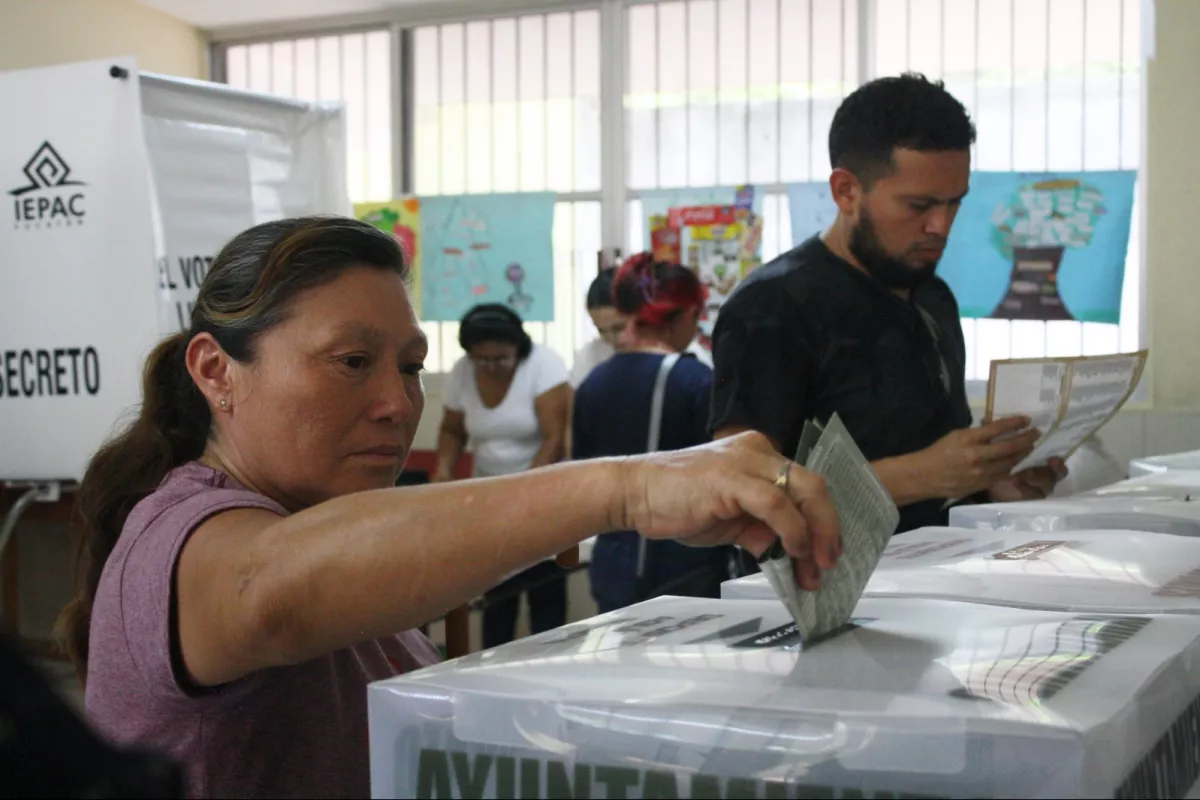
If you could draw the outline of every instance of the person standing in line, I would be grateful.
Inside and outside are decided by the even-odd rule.
[[[1040,435],[1021,416],[991,421],[973,429],[965,391],[965,347],[957,303],[948,285],[934,274],[958,209],[968,190],[975,129],[964,107],[938,82],[910,73],[868,82],[847,97],[834,116],[829,134],[830,188],[839,213],[832,227],[749,274],[722,308],[714,330],[715,382],[710,427],[717,438],[752,429],[766,434],[783,453],[794,453],[806,419],[826,420],[836,411],[901,509],[898,531],[947,523],[947,508],[955,502],[992,502],[1046,497],[1067,471],[1061,460],[1010,475]]]
[[[474,478],[508,475],[556,463],[564,458],[571,397],[566,367],[560,357],[549,348],[532,342],[516,312],[501,304],[485,304],[474,307],[461,319],[459,341],[466,354],[456,362],[446,380],[443,417],[439,433],[437,465],[431,480],[436,483],[452,480],[452,473],[470,440],[473,447]],[[514,639],[521,594],[529,601],[532,633],[538,633],[565,625],[567,614],[566,574],[552,559],[535,564],[509,577],[486,594],[483,615],[483,647],[493,648]]]
[[[709,440],[706,427],[712,380],[711,370],[685,350],[694,339],[707,291],[693,271],[681,265],[654,261],[648,252],[628,258],[611,283],[614,309],[628,320],[624,349],[594,368],[576,391],[572,427],[575,460],[687,448]],[[739,554],[728,548],[702,551],[668,542],[648,542],[632,530],[601,534],[594,545],[589,571],[592,594],[601,612],[611,611],[660,594],[719,598],[720,583],[738,574]]]
[[[621,338],[627,327],[627,317],[616,309],[612,300],[612,287],[616,269],[611,267],[600,270],[589,286],[586,297],[586,310],[598,333],[598,337],[588,342],[576,351],[569,382],[574,390],[579,387],[592,369],[609,358],[620,348]]]
[[[589,287],[586,298],[587,311],[600,335],[577,350],[570,377],[571,386],[577,389],[590,372],[597,366],[625,347],[629,318],[617,309],[613,302],[613,282],[617,271],[614,267],[601,270]],[[694,337],[685,350],[694,356],[701,363],[712,368],[711,353]]]

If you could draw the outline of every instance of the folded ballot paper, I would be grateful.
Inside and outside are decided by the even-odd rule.
[[[865,598],[903,597],[937,599],[1003,605],[1009,607],[1092,613],[1200,615],[1200,539],[1135,531],[1075,531],[1051,533],[1016,531],[984,531],[955,528],[923,528],[894,537],[864,591]],[[722,584],[723,599],[762,599],[771,595],[765,580],[756,575]]]
[[[804,641],[813,641],[847,624],[868,580],[899,521],[899,513],[890,496],[838,417],[835,413],[824,428],[815,422],[806,423],[794,461],[823,477],[838,513],[844,552],[834,568],[822,573],[820,589],[811,592],[802,589],[796,580],[794,564],[778,542],[759,562],[764,576],[791,614]]]
[[[929,600],[862,600],[851,623],[813,648],[799,648],[796,628],[780,603],[665,597],[370,686],[368,691],[372,793],[374,798],[613,798],[1182,797],[1192,788],[1200,771],[1200,618],[1044,612]]]
[[[1125,497],[1079,496],[1023,502],[980,504],[956,506],[950,510],[949,522],[951,527],[994,530],[1039,531],[1100,530],[1126,529],[1186,536],[1200,536],[1200,491],[1194,501],[1150,497],[1143,499]]]

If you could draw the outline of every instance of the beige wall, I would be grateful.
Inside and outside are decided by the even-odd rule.
[[[135,56],[142,70],[190,78],[208,78],[207,40],[198,30],[179,20],[131,0],[0,0],[0,71],[130,55]]]
[[[1146,94],[1147,127],[1145,136],[1147,316],[1150,352],[1151,406],[1156,410],[1200,410],[1200,282],[1200,215],[1192,198],[1200,184],[1200,95],[1196,88],[1200,72],[1200,0],[1157,0],[1156,57],[1148,64]]]

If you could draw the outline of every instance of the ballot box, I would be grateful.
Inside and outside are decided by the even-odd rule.
[[[950,509],[949,522],[951,527],[997,530],[1032,531],[1099,530],[1128,529],[1185,536],[1200,536],[1200,491],[1194,500],[1166,500],[1152,496],[1144,499],[1115,496],[1090,496],[1020,502],[962,505]]]
[[[1071,495],[1071,499],[1086,498],[1122,498],[1136,500],[1171,500],[1188,501],[1200,499],[1200,470],[1171,470],[1141,475],[1101,487]]]
[[[922,528],[893,537],[865,588],[864,597],[915,597],[1078,612],[1149,614],[1179,614],[1200,616],[1200,539],[1136,531],[1076,531],[1049,533],[1018,531],[985,531],[956,528]],[[764,576],[755,575],[722,584],[723,599],[763,599],[775,597]]]
[[[1180,797],[1192,789],[1199,767],[1200,617],[1078,614],[918,599],[861,600],[850,624],[817,642],[801,644],[781,603],[664,597],[368,687],[372,794],[375,798],[631,798]]]
[[[1178,470],[1200,470],[1200,450],[1179,453],[1132,459],[1129,465],[1129,473],[1131,477]]]

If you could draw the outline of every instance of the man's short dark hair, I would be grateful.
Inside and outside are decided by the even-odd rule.
[[[942,81],[930,81],[922,74],[909,72],[896,77],[879,78],[864,84],[844,99],[834,116],[829,135],[829,150],[832,169],[843,168],[853,173],[869,188],[874,181],[885,176],[894,168],[893,153],[898,148],[926,152],[968,150],[975,142],[976,130],[965,107],[945,89]]]

